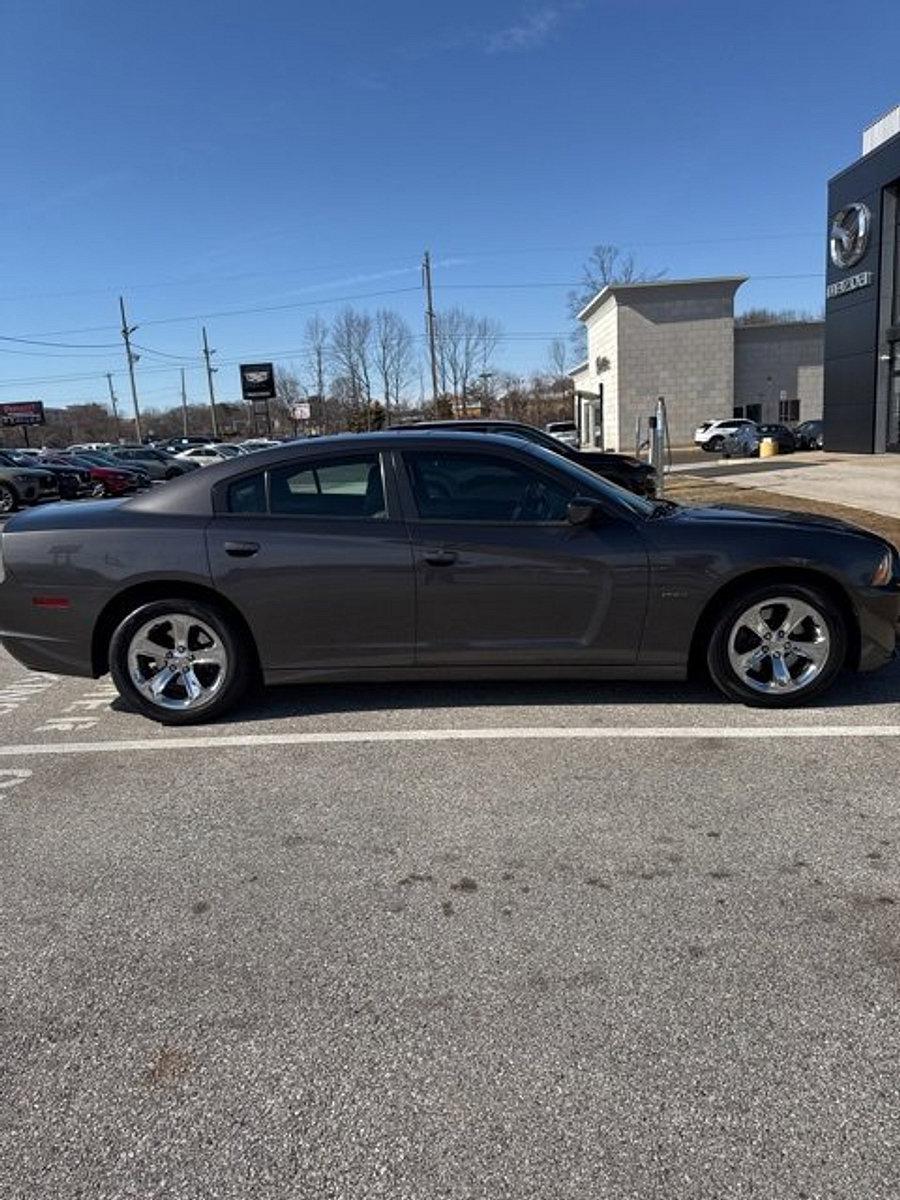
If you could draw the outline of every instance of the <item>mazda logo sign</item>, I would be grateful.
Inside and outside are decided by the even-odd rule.
[[[872,219],[870,210],[864,203],[852,203],[836,214],[832,221],[829,242],[831,260],[835,267],[847,269],[859,263],[865,254],[868,246]]]

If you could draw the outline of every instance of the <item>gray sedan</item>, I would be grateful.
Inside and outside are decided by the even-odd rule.
[[[635,496],[549,451],[507,437],[409,431],[328,438],[286,445],[207,468],[127,501],[36,510],[11,519],[0,536],[0,639],[13,656],[32,669],[95,677],[109,670],[123,697],[146,716],[173,725],[215,718],[233,706],[256,678],[268,683],[356,679],[501,678],[683,679],[692,668],[705,669],[725,695],[748,704],[780,708],[820,696],[843,667],[868,671],[892,658],[900,615],[900,557],[883,539],[837,520],[760,509],[688,508]]]

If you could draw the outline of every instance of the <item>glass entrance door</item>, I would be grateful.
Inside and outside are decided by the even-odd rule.
[[[889,379],[888,414],[888,423],[886,443],[889,451],[900,452],[900,341],[894,341],[891,346],[891,361]]]

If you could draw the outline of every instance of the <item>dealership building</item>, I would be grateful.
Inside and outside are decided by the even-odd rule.
[[[734,301],[745,275],[713,278],[613,284],[604,287],[578,314],[586,329],[587,359],[571,372],[575,389],[575,416],[583,444],[633,451],[639,422],[644,433],[659,396],[664,396],[672,444],[689,444],[700,421],[741,416],[764,422],[793,422],[822,417],[824,322],[804,322],[743,325],[735,322]]]
[[[746,276],[614,284],[605,287],[579,312],[586,331],[587,359],[571,372],[575,389],[575,416],[583,444],[633,450],[639,421],[644,429],[660,395],[665,398],[672,443],[687,444],[700,421],[741,415],[762,422],[793,422],[824,417],[826,447],[835,451],[871,453],[900,450],[900,105],[863,131],[861,158],[829,180],[825,322],[748,325],[734,322],[734,300]]]
[[[900,106],[878,120],[863,132],[861,157],[828,182],[829,229],[826,286],[825,371],[824,413],[826,446],[833,450],[875,453],[900,450]]]

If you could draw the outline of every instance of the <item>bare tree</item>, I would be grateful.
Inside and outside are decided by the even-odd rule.
[[[548,361],[552,376],[557,379],[561,379],[567,377],[567,365],[569,361],[569,355],[564,338],[554,338],[548,346]]]
[[[275,373],[275,385],[276,395],[274,399],[269,402],[271,415],[276,428],[288,428],[288,422],[293,422],[291,411],[296,404],[306,399],[307,391],[294,370],[277,367]]]
[[[666,275],[666,270],[651,272],[639,267],[632,253],[625,253],[617,246],[610,244],[596,244],[582,267],[581,281],[577,290],[570,291],[568,300],[570,313],[573,319],[596,294],[607,285],[657,281]]]
[[[762,307],[746,310],[735,317],[735,324],[741,326],[777,324],[810,323],[824,320],[824,313],[821,309],[817,314],[806,310],[795,310],[789,309],[777,310]]]
[[[473,378],[480,372],[486,372],[502,333],[501,324],[488,318],[479,318],[456,307],[438,314],[437,322],[439,372],[443,392],[457,398],[463,415],[467,415],[467,400]]]
[[[345,308],[335,318],[331,329],[330,346],[330,356],[340,375],[344,377],[352,406],[368,414],[372,396],[371,388],[372,354],[372,321],[369,315],[350,308]]]
[[[411,329],[404,319],[394,311],[381,309],[375,314],[374,335],[376,368],[380,380],[386,416],[388,425],[391,405],[399,406],[403,393],[408,385],[414,366],[414,339]]]
[[[327,385],[327,365],[329,346],[329,328],[327,323],[317,314],[306,322],[304,334],[304,351],[307,372],[311,382],[313,393],[320,397],[325,397]]]

